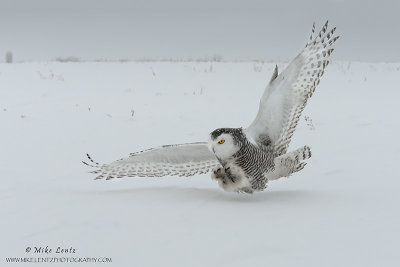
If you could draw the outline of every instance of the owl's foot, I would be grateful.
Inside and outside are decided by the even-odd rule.
[[[247,178],[243,178],[235,174],[230,167],[226,168],[221,167],[217,167],[212,170],[211,178],[217,181],[218,181],[219,186],[225,190],[226,191],[231,192],[235,192],[252,193],[253,191],[249,185]]]
[[[218,181],[219,185],[224,188],[227,184],[231,182],[225,172],[225,169],[222,167],[217,167],[212,170],[211,178],[217,181]]]
[[[234,176],[230,167],[224,169],[226,175],[229,180],[233,183],[237,182],[238,178]]]

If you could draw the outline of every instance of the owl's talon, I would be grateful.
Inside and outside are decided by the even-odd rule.
[[[225,174],[224,171],[222,167],[217,167],[219,168],[214,168],[212,172],[212,178],[216,180],[220,180],[225,178]]]

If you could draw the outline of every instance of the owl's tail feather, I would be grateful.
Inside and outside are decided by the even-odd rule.
[[[309,146],[304,146],[291,152],[285,154],[274,159],[275,167],[274,171],[270,172],[265,175],[268,180],[274,180],[278,179],[282,177],[288,177],[293,173],[297,172],[301,170],[305,167],[307,163],[302,161],[311,158],[311,150]]]

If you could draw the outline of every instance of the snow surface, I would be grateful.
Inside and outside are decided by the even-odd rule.
[[[39,256],[24,251],[27,246],[74,247],[79,257],[111,257],[113,262],[102,266],[399,266],[399,246],[400,204],[398,163],[400,148],[398,141],[400,123],[398,107],[400,76],[400,63],[380,64],[337,62],[331,64],[304,113],[291,145],[292,150],[306,144],[312,146],[313,156],[304,170],[289,178],[270,183],[266,191],[252,195],[228,193],[221,190],[208,174],[193,177],[133,178],[95,181],[81,161],[89,151],[96,161],[107,162],[126,156],[131,152],[159,145],[207,140],[208,133],[219,127],[247,127],[256,115],[259,99],[273,71],[274,64],[246,62],[231,63],[166,62],[122,63],[29,63],[0,65],[0,178],[0,266],[5,265],[5,257]]]

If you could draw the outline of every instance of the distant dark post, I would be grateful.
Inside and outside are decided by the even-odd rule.
[[[13,61],[13,56],[11,51],[9,51],[6,53],[6,56],[5,60],[6,58],[6,63],[12,63]]]

